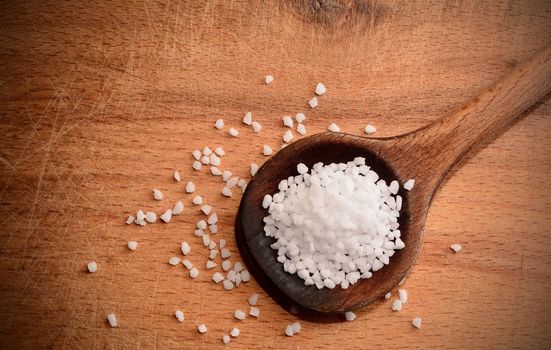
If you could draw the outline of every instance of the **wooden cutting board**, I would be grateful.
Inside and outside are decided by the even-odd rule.
[[[453,109],[551,42],[551,4],[547,1],[350,1],[328,0],[278,1],[210,1],[170,2],[14,2],[0,4],[0,348],[69,349],[203,349],[222,346],[221,336],[237,325],[242,333],[229,347],[248,349],[391,348],[549,348],[551,344],[551,264],[549,218],[551,214],[551,121],[551,103],[548,98],[488,146],[470,156],[437,193],[428,218],[421,255],[405,285],[410,299],[400,313],[391,312],[389,300],[360,311],[355,322],[302,321],[303,331],[290,339],[283,335],[284,327],[297,319],[272,301],[253,280],[228,293],[210,281],[211,272],[204,269],[208,253],[192,233],[200,214],[183,189],[189,179],[220,217],[218,238],[227,238],[233,262],[239,259],[233,236],[233,225],[240,195],[227,199],[221,196],[222,181],[206,172],[191,171],[192,151],[197,148],[221,146],[227,151],[221,167],[247,179],[249,163],[267,160],[261,153],[263,143],[279,149],[284,131],[280,117],[305,112],[308,134],[324,131],[334,121],[346,132],[360,135],[367,122],[376,126],[380,137],[417,129]],[[141,227],[123,224],[128,214],[140,209],[161,212],[178,200],[185,201],[185,213],[168,224],[157,223]],[[172,267],[167,263],[185,239],[192,245],[191,259],[201,270],[199,278],[191,280],[182,266]],[[247,297],[260,292],[259,319],[234,320],[234,309],[248,310]],[[329,89],[314,111],[306,106],[318,81]],[[214,120],[221,117],[242,134],[235,139],[213,128]],[[248,110],[264,127],[258,135],[239,121]],[[110,329],[105,317],[115,311],[120,326]],[[160,202],[152,200],[152,188],[162,189],[166,198]],[[186,320],[179,324],[174,317],[175,309],[185,310]],[[88,275],[85,264],[96,260],[99,271]],[[413,316],[423,317],[422,330],[411,327]],[[453,255],[448,245],[461,242],[464,251]],[[126,249],[128,239],[140,242],[136,252]],[[171,176],[177,168],[185,180],[177,184]],[[209,331],[201,336],[195,328],[205,322]],[[276,77],[271,86],[262,83],[267,73]]]

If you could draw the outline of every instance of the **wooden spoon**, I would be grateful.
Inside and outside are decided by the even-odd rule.
[[[278,299],[289,300],[307,309],[325,313],[343,312],[363,306],[385,295],[405,277],[414,264],[422,243],[424,224],[433,195],[451,168],[470,150],[498,134],[521,114],[539,101],[551,91],[551,47],[536,55],[529,61],[467,103],[456,112],[441,118],[426,127],[399,136],[384,138],[367,138],[340,133],[324,133],[304,138],[291,144],[276,154],[263,165],[249,184],[242,198],[236,222],[236,238],[241,253],[246,264],[262,286]],[[269,247],[275,240],[263,234],[263,219],[268,213],[261,205],[264,195],[276,193],[279,181],[288,177],[298,175],[296,165],[301,162],[310,167],[316,163],[347,162],[358,156],[365,157],[367,164],[389,183],[396,178],[401,184],[411,178],[415,178],[415,186],[410,192],[400,188],[399,194],[404,198],[399,223],[406,248],[398,251],[390,260],[389,264],[373,274],[372,278],[362,280],[347,289],[318,289],[314,286],[306,286],[298,276],[284,272],[282,264],[276,262],[277,252]]]

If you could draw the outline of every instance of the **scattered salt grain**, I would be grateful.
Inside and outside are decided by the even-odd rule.
[[[171,221],[172,214],[172,210],[171,209],[167,209],[160,217],[160,218],[163,222],[168,223]]]
[[[218,253],[218,251],[214,249],[212,249],[211,251],[210,249],[209,258],[210,260],[215,259]]]
[[[249,297],[248,302],[251,306],[255,306],[257,304],[259,296],[259,294],[254,294]]]
[[[199,229],[195,229],[197,230],[194,230],[194,235],[198,237],[202,237],[204,234],[204,230]]]
[[[297,321],[293,323],[291,325],[294,335],[295,334],[300,332],[302,327],[301,326],[300,322]]]
[[[153,212],[146,212],[146,216],[145,220],[149,223],[154,223],[157,219],[157,215]]]
[[[232,190],[229,188],[225,186],[225,188],[224,186],[221,192],[223,196],[228,197],[232,197]]]
[[[199,171],[201,170],[202,166],[201,162],[200,162],[197,160],[193,162],[192,167],[194,170]]]
[[[213,153],[211,149],[207,146],[206,145],[203,149],[202,154],[205,156],[209,156]]]
[[[214,153],[209,156],[210,160],[210,165],[217,167],[220,166],[221,162],[221,159]],[[220,174],[221,176],[221,171]]]
[[[268,156],[272,155],[273,151],[271,147],[267,145],[263,145],[263,155]]]
[[[205,247],[209,247],[208,246],[210,243],[210,239],[209,235],[205,234],[202,237],[202,242]]]
[[[293,335],[293,328],[291,324],[290,324],[286,326],[285,331],[285,335],[289,337],[292,337]]]
[[[192,203],[195,205],[202,205],[202,197],[198,195],[193,198]]]
[[[288,143],[294,138],[293,134],[291,130],[287,130],[283,136],[283,141],[287,143]]]
[[[215,148],[214,153],[220,157],[221,157],[225,156],[225,152],[222,147],[221,148],[220,146]]]
[[[163,199],[163,195],[162,192],[157,189],[154,189],[153,191],[153,195],[155,200],[159,201]]]
[[[127,218],[126,223],[127,225],[131,224],[133,221],[134,223],[135,217],[132,215],[131,215]]]
[[[389,191],[394,195],[396,195],[398,193],[399,189],[399,185],[398,181],[394,180],[393,180],[388,187]]]
[[[234,317],[239,320],[244,320],[246,318],[246,314],[243,311],[239,310],[235,310],[234,313]]]
[[[232,128],[230,128],[228,132],[230,136],[231,135],[233,137],[238,137],[239,133],[236,129]]]
[[[226,278],[232,282],[235,282],[236,278],[236,271],[234,270],[229,270],[226,276]]]
[[[453,253],[457,253],[461,251],[462,250],[462,246],[459,244],[453,244],[449,247],[455,252]]]
[[[301,135],[305,135],[307,133],[306,128],[304,125],[305,124],[298,124],[297,127],[297,132]]]
[[[265,78],[265,83],[268,85],[272,83],[274,78],[273,77],[272,75],[267,75]]]
[[[181,201],[177,201],[175,204],[173,209],[172,210],[172,215],[178,215],[182,213],[184,209],[184,206],[182,202]]]
[[[249,315],[257,318],[259,317],[260,311],[258,308],[251,306],[250,308]]]
[[[231,261],[227,260],[224,260],[221,266],[223,271],[227,271],[231,269],[232,265]]]
[[[245,270],[241,272],[241,276],[242,282],[249,282],[250,280],[250,272],[249,274],[248,270]]]
[[[226,278],[223,282],[223,286],[225,290],[232,290],[234,286],[233,282],[227,279]]]
[[[293,126],[293,119],[289,116],[284,116],[282,119],[283,125],[287,127],[292,128]]]
[[[212,280],[216,283],[218,284],[219,283],[224,280],[224,276],[220,273],[219,272],[215,272],[212,276]]]
[[[315,89],[315,92],[316,94],[321,96],[322,95],[326,92],[326,88],[322,83],[318,83]]]
[[[182,264],[189,270],[191,270],[193,268],[193,264],[189,260],[185,259],[183,261],[182,259]]]
[[[146,215],[142,212],[144,211],[140,210],[136,213],[136,220],[139,222],[144,221],[146,217]]]
[[[201,207],[201,210],[205,215],[209,215],[212,209],[212,207],[210,205],[206,204]]]
[[[356,314],[354,312],[350,311],[346,312],[345,313],[345,319],[348,321],[354,321],[356,318]]]
[[[175,266],[179,264],[181,260],[180,259],[179,257],[171,257],[169,260],[169,264],[173,266]]]
[[[407,291],[403,289],[400,289],[398,290],[399,294],[399,298],[402,304],[403,305],[407,303],[408,297]]]
[[[262,206],[265,209],[267,209],[270,205],[272,202],[272,196],[268,194],[266,194],[263,199]]]
[[[230,335],[235,338],[236,336],[237,338],[240,334],[240,330],[238,328],[234,327],[230,332]]]
[[[222,259],[226,259],[230,257],[231,257],[231,253],[227,248],[223,248],[222,250],[221,248],[221,255]]]
[[[198,332],[202,334],[206,333],[207,332],[207,328],[205,324],[200,324],[198,327]]]
[[[195,160],[199,161],[201,159],[202,155],[201,151],[199,150],[194,150],[192,153],[192,154],[195,159]]]
[[[302,123],[306,118],[304,114],[305,113],[298,113],[296,114],[295,119],[298,123]]]
[[[182,181],[181,180],[181,176],[178,170],[175,170],[173,175],[175,180],[178,182]]]
[[[221,176],[222,174],[222,173],[217,167],[213,166],[211,166],[210,171],[211,169],[211,174],[215,176]]]
[[[201,159],[201,163],[204,165],[208,165],[210,164],[210,160],[209,156],[203,156]]]
[[[130,241],[127,243],[128,249],[129,249],[133,251],[135,251],[137,248],[138,243],[135,241]]]
[[[335,123],[333,123],[329,125],[328,130],[332,132],[340,132],[341,130],[339,126]]]
[[[404,188],[405,189],[409,191],[412,189],[413,189],[415,181],[414,179],[410,179],[406,181],[403,186]]]
[[[214,124],[215,128],[220,130],[221,129],[224,127],[224,123],[223,119],[217,119]]]
[[[183,322],[185,318],[184,313],[180,310],[176,310],[175,315],[176,319],[180,322]]]
[[[232,172],[227,170],[226,170],[224,171],[223,171],[222,175],[222,179],[223,181],[227,181],[232,175]]]
[[[191,249],[188,243],[188,242],[185,241],[181,243],[181,251],[183,255],[188,255],[190,253]]]
[[[390,299],[391,295],[392,296],[391,292],[389,292],[385,294],[385,299]]]
[[[193,267],[190,271],[189,273],[190,277],[194,279],[198,277],[199,275],[199,270],[197,268]]]
[[[97,263],[94,261],[87,263],[87,268],[90,273],[93,273],[97,271]]]
[[[253,121],[252,124],[253,131],[256,133],[259,133],[262,129],[262,125],[256,121]]]
[[[209,244],[208,247],[210,250],[214,250],[215,249],[217,244],[216,243],[215,241],[211,239]]]
[[[253,176],[254,177],[257,172],[259,167],[258,166],[256,163],[251,163],[250,166],[250,172],[251,176]]]
[[[117,321],[116,317],[114,313],[111,313],[107,315],[107,319],[110,326],[112,327],[116,327],[117,325]]]
[[[243,123],[247,125],[251,125],[252,121],[252,114],[251,112],[247,112],[244,117],[243,119]]]
[[[232,188],[237,184],[240,182],[239,178],[235,176],[231,178],[226,182],[226,186],[231,189]]]
[[[239,272],[243,271],[244,267],[243,269],[243,264],[240,262],[236,262],[234,266],[234,270],[237,272]]]
[[[310,99],[308,103],[311,108],[314,108],[318,106],[318,102],[317,97],[312,97],[314,98]]]
[[[238,186],[243,187],[246,183],[247,182],[243,179],[239,179],[237,183]]]
[[[226,244],[226,240],[224,239],[220,239],[219,244],[220,249],[223,249],[224,248]]]
[[[422,318],[418,317],[416,317],[412,320],[412,324],[415,328],[420,329],[422,324]]]
[[[218,226],[215,224],[211,224],[213,225],[209,225],[209,229],[212,234],[216,234],[218,231]]]
[[[216,213],[211,214],[207,220],[207,222],[209,225],[216,224],[218,221],[218,217]]]
[[[366,134],[371,134],[376,132],[376,128],[372,125],[367,125],[364,130]]]
[[[302,175],[308,173],[308,167],[304,164],[303,163],[299,163],[297,166],[297,172]],[[287,184],[284,186],[285,188],[286,191]]]
[[[210,260],[208,260],[206,264],[206,269],[211,269],[217,266],[218,265],[214,262]]]
[[[222,338],[223,343],[227,345],[231,341],[230,336],[229,336],[226,334],[224,334]]]
[[[395,311],[400,311],[402,308],[402,303],[400,299],[397,299],[393,301],[392,306],[392,310]]]

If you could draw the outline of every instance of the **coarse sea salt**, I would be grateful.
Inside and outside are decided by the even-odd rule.
[[[326,88],[322,83],[318,83],[315,89],[315,93],[320,96],[324,94],[326,92]]]
[[[111,313],[107,315],[107,319],[110,326],[112,327],[116,327],[117,325],[117,321],[116,317],[114,313]]]
[[[259,296],[259,294],[254,294],[249,297],[248,302],[251,306],[255,306],[257,304]]]
[[[328,130],[332,132],[340,132],[341,130],[339,126],[335,123],[333,123],[329,125]]]
[[[406,181],[403,186],[405,190],[411,191],[413,189],[415,181],[414,179],[410,179]]]
[[[271,147],[267,145],[263,145],[263,155],[268,156],[272,155],[273,151]],[[133,219],[132,220],[133,222]]]
[[[271,245],[272,249],[277,250],[278,260],[286,272],[297,275],[304,280],[305,285],[314,285],[318,288],[347,288],[362,279],[370,278],[372,274],[388,264],[395,251],[405,247],[400,235],[398,220],[399,212],[392,204],[395,198],[386,182],[366,164],[364,158],[358,157],[347,163],[324,165],[318,162],[309,170],[305,164],[296,165],[298,175],[279,181],[279,193],[265,195],[262,205],[268,209],[268,215],[264,219],[264,231],[266,236],[275,238],[276,242]]]
[[[265,83],[268,85],[272,83],[274,79],[272,75],[267,75],[265,78]]]
[[[462,246],[459,244],[453,244],[449,247],[455,252],[453,253],[457,253],[461,251],[462,250]]]
[[[163,199],[163,195],[161,191],[157,189],[154,189],[153,191],[153,195],[155,200],[159,201]]]
[[[283,141],[287,143],[289,143],[294,138],[293,134],[291,130],[287,130],[284,134],[283,137]]]
[[[258,166],[256,163],[251,163],[250,166],[250,172],[251,176],[253,176],[254,177],[257,172],[259,167]]]
[[[90,273],[93,273],[97,271],[97,263],[94,261],[87,263],[87,268]]]
[[[178,170],[175,170],[173,175],[175,180],[178,182],[182,181],[180,180],[182,179],[180,174]]]
[[[185,241],[181,243],[181,251],[183,255],[188,255],[190,253],[191,249],[188,243],[188,242]]]
[[[299,123],[297,126],[297,132],[301,135],[305,135],[307,131],[306,130],[306,126],[305,128],[304,124]]]
[[[230,188],[226,186],[221,190],[222,195],[226,197],[232,197],[232,192],[231,188]]]
[[[348,321],[354,321],[356,318],[356,314],[354,312],[350,311],[346,312],[345,313],[345,319]]]
[[[198,277],[199,275],[199,270],[197,268],[193,267],[189,272],[190,277],[194,279]]]
[[[202,205],[203,201],[201,196],[198,195],[193,198],[192,203],[195,205]]]
[[[167,209],[160,217],[160,218],[163,222],[168,223],[171,221],[172,214],[172,210],[171,209]]]
[[[207,328],[205,324],[200,324],[198,327],[198,329],[199,333],[203,334],[207,332]]]
[[[367,134],[371,134],[376,132],[376,128],[372,125],[371,126],[370,124],[365,127],[364,132]]]
[[[215,148],[214,153],[220,157],[221,157],[225,156],[225,152],[222,147],[219,146]]]
[[[284,116],[282,119],[283,125],[287,127],[292,128],[293,126],[293,119],[289,116]]]
[[[228,344],[231,340],[230,336],[226,334],[224,334],[222,338],[222,340],[224,344]]]
[[[311,108],[314,108],[318,106],[318,102],[317,97],[312,97],[314,98],[310,99],[308,103]]]
[[[255,133],[259,133],[262,129],[262,125],[258,122],[257,121],[253,121],[251,125],[253,129],[253,130]]]
[[[129,249],[133,251],[135,251],[137,249],[138,243],[135,241],[130,241],[127,243],[128,249]]]
[[[300,112],[296,114],[295,119],[298,123],[302,123],[306,118],[304,114]]]
[[[184,209],[184,205],[181,201],[177,201],[175,204],[173,209],[172,210],[172,215],[178,215],[182,213]]]
[[[244,117],[243,119],[243,123],[247,125],[251,125],[252,121],[252,114],[251,112],[247,112]]]
[[[180,310],[176,310],[175,312],[175,316],[176,318],[179,322],[183,322],[185,318],[185,317],[184,313]]]
[[[222,179],[223,181],[227,181],[232,175],[232,172],[227,170],[224,170],[222,173]]]
[[[200,161],[196,160],[195,160],[192,165],[192,168],[197,171],[200,171],[202,167],[202,165]]]
[[[239,320],[244,320],[246,318],[246,314],[243,311],[239,310],[235,310],[234,313],[234,317]]]
[[[422,319],[420,317],[416,317],[412,320],[412,324],[415,328],[420,329],[422,324]]]
[[[250,308],[249,315],[257,318],[259,317],[260,311],[257,307],[251,306]]]
[[[224,280],[224,276],[220,273],[219,272],[215,272],[212,276],[212,280],[217,284],[223,281]]]
[[[220,130],[221,129],[224,127],[224,123],[223,119],[217,119],[214,124],[215,128]]]
[[[239,133],[236,129],[232,128],[230,128],[228,132],[230,136],[234,137],[238,137]]]

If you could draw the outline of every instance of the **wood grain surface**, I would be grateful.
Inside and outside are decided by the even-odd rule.
[[[370,305],[351,324],[304,319],[301,333],[289,339],[282,334],[286,325],[297,319],[271,300],[253,280],[228,293],[210,282],[210,273],[201,267],[200,277],[193,282],[182,268],[166,264],[184,239],[192,244],[191,260],[202,266],[208,255],[191,231],[201,214],[171,175],[178,168],[186,181],[191,179],[220,217],[218,238],[228,239],[233,261],[238,259],[233,227],[240,196],[227,199],[220,196],[221,179],[191,170],[191,151],[202,146],[223,146],[227,153],[221,166],[247,178],[249,163],[266,161],[260,150],[264,142],[278,150],[284,130],[280,117],[304,111],[309,134],[324,131],[331,122],[337,122],[345,132],[361,135],[365,123],[375,124],[381,137],[417,129],[452,110],[551,42],[551,6],[548,1],[213,1],[170,2],[92,2],[21,1],[0,3],[0,316],[0,348],[71,349],[181,349],[222,347],[221,336],[237,324],[243,333],[228,346],[242,349],[321,348],[379,349],[384,348],[513,348],[542,349],[551,347],[551,254],[550,250],[551,184],[548,177],[551,164],[551,103],[548,98],[488,146],[471,155],[449,177],[436,196],[429,213],[421,255],[404,285],[410,299],[401,312],[392,313],[389,301]],[[160,212],[181,198],[187,211],[169,224],[156,223],[143,227],[124,225],[125,217],[140,208]],[[260,317],[239,322],[231,317],[235,308],[247,309],[247,296],[260,292]],[[218,116],[241,131],[240,138],[232,138],[212,126]],[[319,80],[329,89],[314,111],[306,107]],[[239,121],[250,110],[265,129],[257,135]],[[110,329],[105,318],[109,312],[116,312],[120,327]],[[152,188],[162,189],[166,198],[161,203],[152,200]],[[186,311],[186,321],[179,324],[173,316],[177,308]],[[423,318],[422,330],[413,329],[410,322],[415,315]],[[139,241],[138,251],[130,252],[125,246],[130,238]],[[97,273],[86,274],[86,262],[98,261]],[[452,255],[448,245],[461,242],[464,251]],[[200,336],[195,329],[200,322],[208,325],[208,333]],[[262,84],[266,73],[276,77],[271,86]]]

